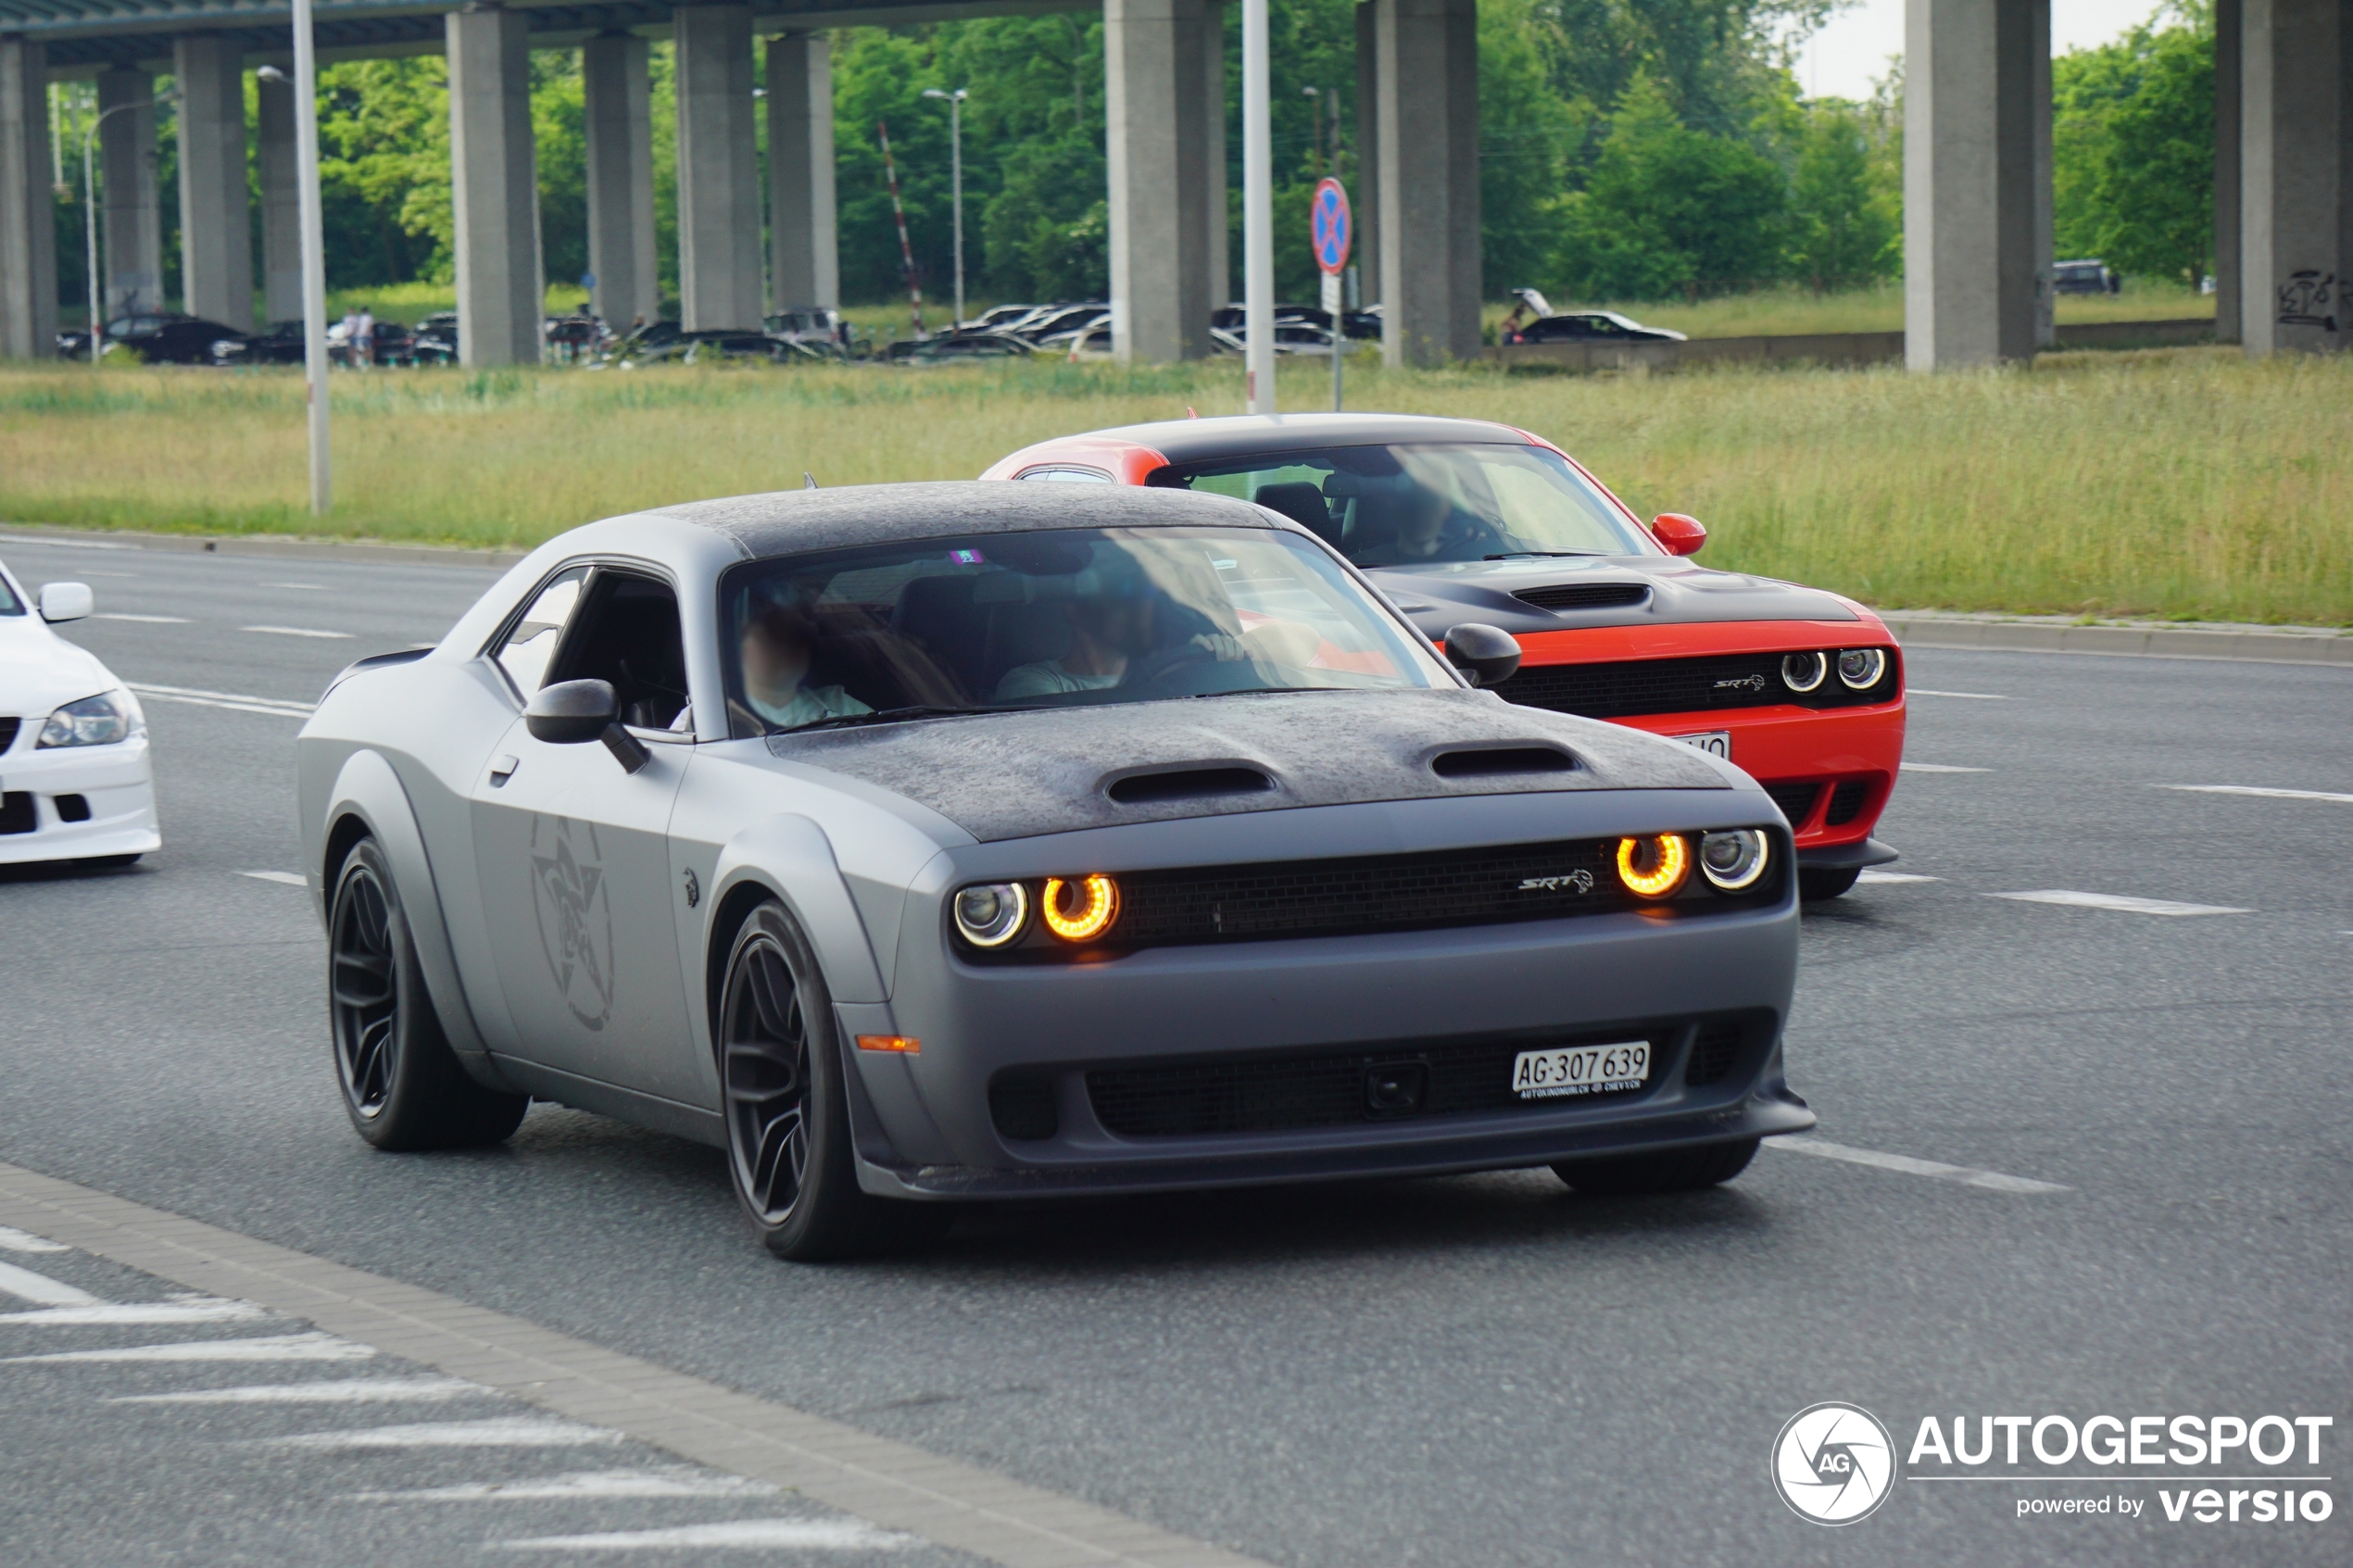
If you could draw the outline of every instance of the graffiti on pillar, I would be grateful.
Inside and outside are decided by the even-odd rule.
[[[2296,271],[2278,289],[2278,324],[2318,327],[2334,333],[2339,326],[2332,307],[2339,302],[2340,287],[2334,274],[2309,269]]]

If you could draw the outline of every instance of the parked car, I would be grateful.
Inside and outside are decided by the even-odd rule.
[[[1278,355],[1313,355],[1328,356],[1332,351],[1332,340],[1328,328],[1303,321],[1286,321],[1278,320],[1274,326],[1275,352]],[[1248,345],[1245,329],[1212,327],[1211,338],[1219,350],[1232,354],[1246,354]]]
[[[364,659],[329,686],[296,746],[305,872],[325,923],[333,1054],[342,1103],[361,1137],[389,1150],[502,1139],[537,1096],[722,1147],[739,1202],[765,1245],[788,1259],[832,1257],[935,1231],[959,1202],[1551,1165],[1574,1187],[1677,1191],[1728,1180],[1767,1137],[1814,1124],[1781,1068],[1798,935],[1786,829],[1768,797],[1720,759],[1613,726],[1498,702],[1478,688],[1516,662],[1504,633],[1454,627],[1457,672],[1331,548],[1279,513],[1207,493],[964,483],[796,491],[670,506],[573,530],[534,550],[432,647]]]
[[[543,323],[543,337],[550,358],[560,362],[572,363],[592,358],[612,337],[600,319],[585,312],[564,317],[547,318]]]
[[[1321,329],[1327,346],[1332,315],[1316,305],[1278,304],[1273,307],[1277,327],[1306,325]],[[1340,313],[1346,337],[1356,340],[1378,339],[1382,335],[1382,320],[1378,305],[1364,309]],[[1213,335],[1221,331],[1231,334],[1239,342],[1246,331],[1246,306],[1237,302],[1214,311],[1211,322]]]
[[[2120,294],[2122,276],[2111,270],[2099,258],[2057,261],[2053,268],[2054,292],[2057,294]]]
[[[1646,326],[1618,313],[1608,311],[1585,311],[1545,316],[1511,330],[1504,337],[1504,342],[1534,344],[1571,342],[1687,342],[1687,335],[1672,329]]]
[[[838,309],[819,306],[796,306],[765,317],[762,330],[780,340],[813,348],[833,358],[848,358],[851,334]]]
[[[991,332],[944,332],[922,340],[901,340],[889,345],[886,357],[888,363],[908,366],[1025,358],[1036,351],[1030,343],[1011,333]]]
[[[241,358],[246,364],[303,364],[306,358],[305,324],[298,319],[271,323],[264,331],[245,339]]]
[[[1109,306],[1103,302],[1096,301],[1051,307],[1038,312],[1013,331],[1015,334],[1035,345],[1041,345],[1061,334],[1092,327],[1109,320]]]
[[[140,701],[95,656],[57,635],[51,627],[90,616],[94,596],[83,583],[52,582],[31,594],[0,563],[0,864],[56,861],[122,866],[160,847],[145,727]]]
[[[1526,650],[1523,668],[1493,689],[1508,702],[1611,721],[1700,746],[1760,778],[1792,826],[1803,895],[1822,899],[1847,892],[1864,868],[1895,860],[1896,851],[1870,836],[1898,776],[1906,719],[1901,650],[1882,622],[1865,607],[1835,594],[1741,573],[1711,571],[1687,559],[1705,543],[1705,529],[1689,517],[1665,513],[1648,527],[1566,451],[1517,429],[1479,421],[1372,413],[1181,420],[1058,438],[1015,452],[987,470],[988,480],[1084,480],[1213,492],[1257,502],[1298,521],[1349,558],[1434,640],[1468,619],[1514,633]]]
[[[447,365],[460,362],[460,343],[458,313],[453,310],[430,314],[419,321],[411,332],[408,361],[414,365]]]
[[[149,313],[119,318],[107,323],[102,356],[128,351],[147,363],[205,365],[242,362],[247,334],[224,324],[181,314]],[[86,328],[58,332],[56,341],[59,357],[88,360],[89,340]]]

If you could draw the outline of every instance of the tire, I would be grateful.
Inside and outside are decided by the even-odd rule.
[[[514,1132],[529,1105],[528,1097],[485,1089],[464,1071],[447,1043],[425,985],[394,880],[378,844],[370,836],[356,843],[336,874],[329,923],[330,1012],[336,1073],[345,1108],[359,1135],[375,1148],[396,1152],[497,1143]]]
[[[1744,1170],[1757,1150],[1759,1140],[1751,1138],[1652,1153],[1559,1162],[1551,1167],[1563,1183],[1580,1192],[1599,1196],[1637,1196],[1697,1191],[1729,1181]]]
[[[123,854],[83,858],[74,863],[82,869],[94,871],[123,869],[134,864],[142,858],[140,853]]]
[[[761,1242],[778,1257],[796,1261],[820,1261],[877,1253],[936,1238],[952,1217],[945,1206],[875,1198],[859,1187],[848,1109],[847,1067],[827,986],[811,944],[782,905],[771,899],[749,911],[731,945],[717,1008],[716,1036],[732,1185]]]
[[[1800,867],[1798,873],[1799,894],[1803,901],[1822,901],[1841,897],[1855,885],[1860,874],[1860,868],[1821,869]]]

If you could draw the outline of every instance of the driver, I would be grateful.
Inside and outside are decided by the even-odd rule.
[[[1395,532],[1388,542],[1369,545],[1355,557],[1359,565],[1395,565],[1425,560],[1476,559],[1494,546],[1492,527],[1453,505],[1442,493],[1408,478],[1394,487],[1366,488],[1359,502],[1374,529],[1386,524]]]
[[[1000,702],[1111,688],[1134,676],[1140,681],[1155,678],[1176,658],[1202,656],[1220,662],[1248,659],[1252,656],[1238,639],[1214,631],[1187,637],[1174,647],[1163,647],[1162,636],[1183,637],[1184,613],[1177,613],[1176,629],[1164,631],[1157,609],[1159,595],[1133,562],[1114,561],[1097,566],[1091,588],[1064,602],[1063,608],[1071,629],[1071,646],[1058,657],[1019,665],[1008,671],[998,684],[994,698]]]
[[[871,713],[871,707],[847,695],[839,684],[811,688],[805,684],[816,633],[806,613],[794,607],[772,602],[758,608],[746,626],[738,647],[746,703],[766,722],[778,729],[790,729],[826,718]]]

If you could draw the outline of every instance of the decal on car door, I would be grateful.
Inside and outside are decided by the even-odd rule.
[[[534,900],[544,953],[558,989],[577,1022],[589,1030],[601,1031],[613,1011],[614,989],[612,914],[595,824],[534,812],[531,839]]]

